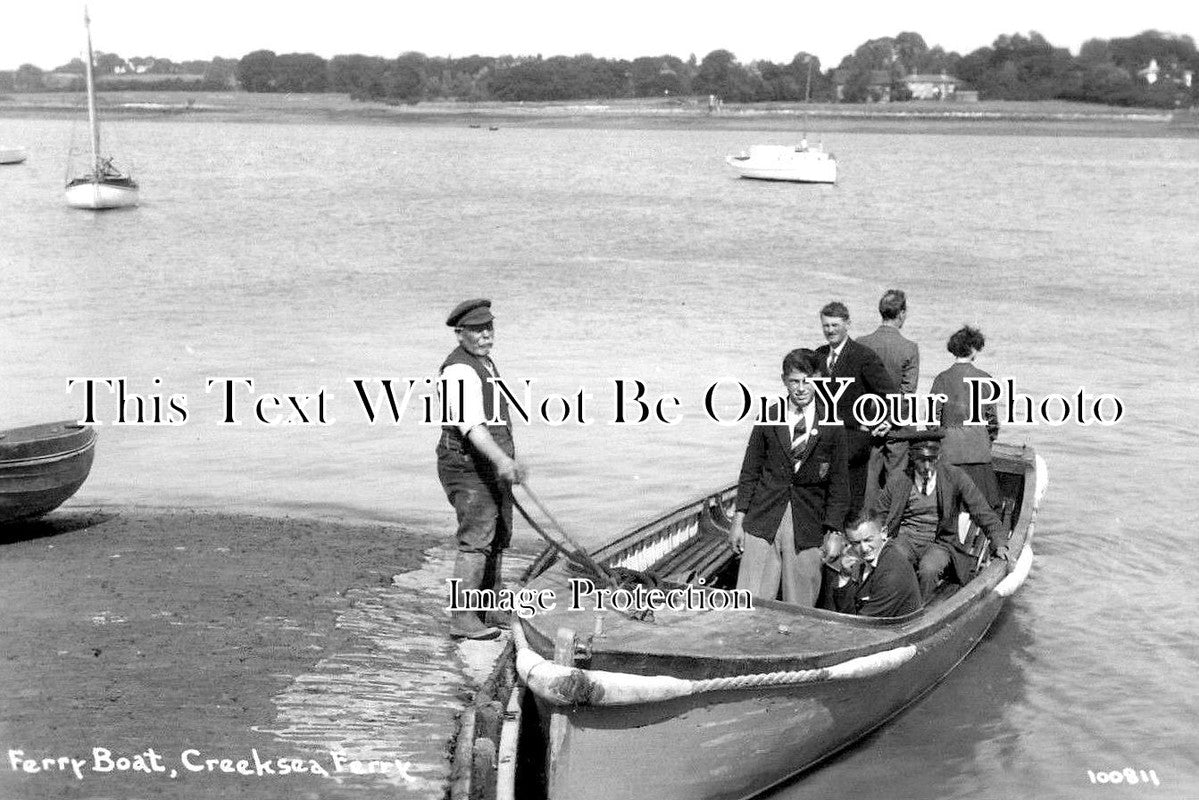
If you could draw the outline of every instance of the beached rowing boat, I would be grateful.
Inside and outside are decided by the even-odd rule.
[[[16,428],[0,431],[0,524],[37,517],[55,509],[75,493],[88,476],[93,461],[96,436],[94,429],[68,421]]]
[[[572,563],[543,553],[526,588],[552,591],[558,602],[553,610],[539,612],[514,626],[515,664],[526,700],[509,700],[509,720],[524,720],[519,737],[510,729],[498,739],[498,797],[512,796],[514,781],[522,781],[521,797],[536,783],[550,800],[645,798],[691,800],[749,798],[783,782],[864,736],[926,693],[964,658],[986,633],[1004,602],[1023,583],[1032,563],[1031,541],[1037,505],[1048,483],[1045,465],[1030,448],[996,445],[994,455],[1015,562],[986,562],[966,587],[944,586],[924,609],[906,617],[874,619],[757,600],[752,610],[732,610],[714,599],[735,576],[738,560],[726,542],[736,487],[713,493],[623,535],[592,555],[604,567],[652,572],[672,585],[689,584],[710,597],[704,610],[657,610],[652,621],[637,620],[614,610],[570,609],[571,578],[582,577]],[[520,741],[522,766],[540,774],[517,776],[515,744]],[[530,750],[545,756],[530,763]]]

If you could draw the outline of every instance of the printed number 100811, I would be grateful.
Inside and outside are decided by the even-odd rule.
[[[1134,785],[1142,783],[1160,786],[1160,781],[1154,770],[1137,770],[1127,767],[1122,770],[1103,771],[1097,772],[1088,769],[1087,773],[1092,784],[1123,784]]]

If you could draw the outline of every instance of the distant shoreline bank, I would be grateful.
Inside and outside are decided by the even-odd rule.
[[[406,106],[357,101],[340,94],[274,94],[178,91],[174,92],[109,92],[100,94],[101,113],[108,119],[135,120],[147,119],[296,124],[414,124],[601,129],[758,130],[806,131],[816,135],[826,132],[1063,135],[1154,137],[1199,134],[1199,111],[1176,112],[1109,107],[1059,101],[954,103],[917,102],[867,105],[821,104],[727,104],[714,114],[691,98],[609,101],[473,103],[439,101]],[[0,118],[62,118],[84,113],[80,97],[69,93],[0,95]]]

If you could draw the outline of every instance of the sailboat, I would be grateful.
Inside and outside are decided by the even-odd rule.
[[[95,85],[93,71],[93,52],[90,31],[90,20],[85,6],[84,20],[87,37],[87,57],[85,61],[85,73],[91,141],[91,170],[81,175],[67,180],[66,187],[66,201],[70,207],[96,210],[135,206],[138,204],[138,185],[127,172],[123,172],[113,165],[112,158],[101,156],[99,125],[96,112]]]

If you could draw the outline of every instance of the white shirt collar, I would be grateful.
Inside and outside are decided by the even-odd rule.
[[[786,423],[792,430],[802,417],[806,423],[805,427],[809,433],[813,430],[816,422],[816,405],[815,398],[804,407],[797,410],[789,400],[786,403]]]

